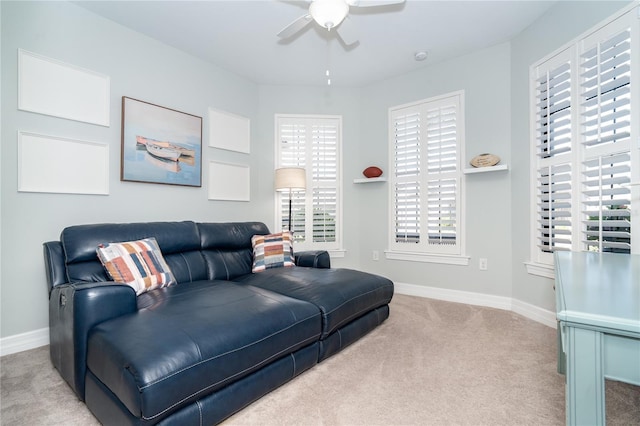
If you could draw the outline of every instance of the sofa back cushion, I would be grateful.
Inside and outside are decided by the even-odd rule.
[[[197,223],[200,233],[202,252],[207,265],[208,273],[208,279],[216,279],[229,280],[245,274],[250,274],[252,270],[253,254],[251,239],[254,235],[264,235],[269,234],[269,230],[265,224],[258,222],[242,222],[238,223]]]
[[[64,229],[61,235],[61,241],[64,251],[68,282],[85,281],[106,281],[110,280],[96,253],[97,246],[103,244],[136,240],[151,237],[155,238],[162,254],[178,283],[207,279],[207,266],[200,252],[200,238],[196,224],[189,221],[183,222],[163,222],[83,225],[74,226]]]

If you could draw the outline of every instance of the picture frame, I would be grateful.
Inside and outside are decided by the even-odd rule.
[[[121,181],[127,181],[198,187],[202,187],[202,117],[164,107],[147,102],[123,96],[122,101],[121,167]]]

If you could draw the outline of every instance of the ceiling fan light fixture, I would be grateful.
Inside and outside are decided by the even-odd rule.
[[[347,15],[349,11],[349,5],[343,0],[314,0],[309,7],[309,12],[315,21],[320,25],[329,30],[339,25]]]

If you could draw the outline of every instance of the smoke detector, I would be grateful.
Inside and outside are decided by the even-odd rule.
[[[427,58],[428,54],[426,51],[419,51],[414,54],[414,57],[416,61],[423,61]]]

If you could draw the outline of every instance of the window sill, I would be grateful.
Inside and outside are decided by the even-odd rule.
[[[469,266],[470,257],[457,255],[443,255],[423,253],[409,252],[386,250],[385,255],[386,259],[393,260],[400,260],[417,262],[432,263],[447,264],[465,266]]]
[[[553,279],[555,279],[555,270],[553,265],[544,264],[540,263],[532,262],[525,262],[526,269],[529,274],[543,277]]]
[[[330,258],[344,258],[346,254],[346,250],[344,249],[330,249],[332,250],[327,250],[330,256]]]
[[[344,258],[346,255],[346,249],[340,249],[338,248],[334,249],[319,247],[308,247],[300,245],[295,245],[294,252],[315,251],[324,251],[328,252],[331,258]]]

